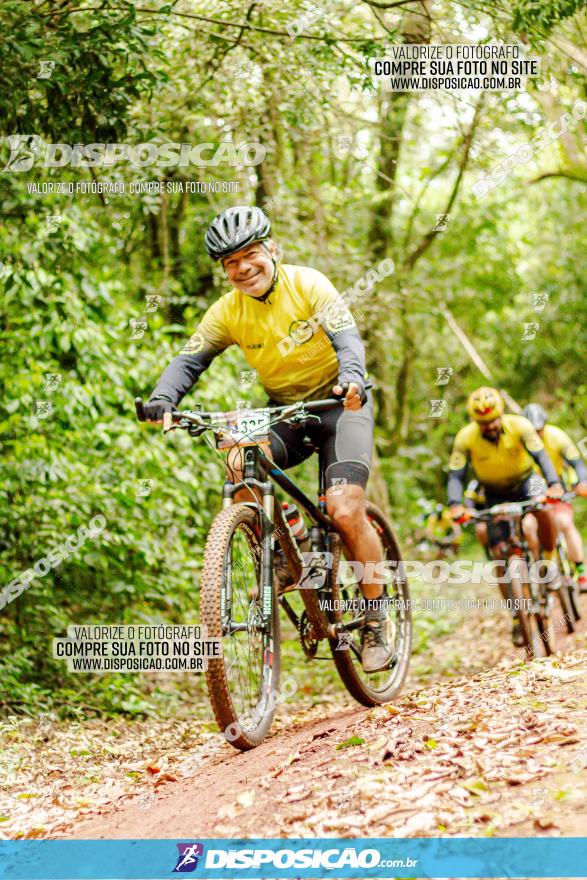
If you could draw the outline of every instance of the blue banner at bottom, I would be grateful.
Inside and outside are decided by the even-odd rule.
[[[0,878],[11,880],[163,880],[183,874],[207,880],[244,880],[256,878],[361,878],[502,878],[587,877],[587,838],[479,838],[405,839],[369,838],[354,839],[308,838],[299,839],[119,840],[45,840],[0,842]]]

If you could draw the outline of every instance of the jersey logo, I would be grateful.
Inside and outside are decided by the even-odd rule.
[[[248,349],[261,349],[264,347],[264,343],[256,343],[254,344],[247,344],[246,347]]]
[[[351,329],[356,326],[354,319],[350,311],[337,300],[329,306],[324,312],[323,319],[323,323],[327,331],[333,335],[344,330]]]
[[[290,325],[288,333],[292,340],[298,345],[304,344],[311,339],[314,333],[314,329],[311,323],[307,320],[295,320]]]
[[[181,352],[183,354],[192,354],[196,353],[200,351],[204,348],[205,342],[203,335],[199,333],[195,333],[190,339],[187,343],[184,348]]]
[[[467,459],[465,455],[461,451],[457,450],[452,452],[449,462],[449,470],[459,470],[467,465]]]

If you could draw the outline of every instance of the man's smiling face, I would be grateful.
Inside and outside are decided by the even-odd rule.
[[[222,260],[223,266],[232,285],[244,293],[254,297],[259,297],[266,293],[272,283],[275,269],[272,257],[276,251],[273,242],[269,241],[265,245],[260,242],[256,242]]]

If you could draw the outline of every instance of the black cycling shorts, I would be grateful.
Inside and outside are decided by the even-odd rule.
[[[304,426],[279,423],[272,428],[270,433],[271,455],[276,464],[283,470],[296,466],[311,456],[316,448],[325,471],[325,488],[342,484],[354,484],[365,488],[369,477],[373,440],[374,416],[371,392],[367,391],[367,401],[360,410],[352,411],[342,407],[316,414],[320,420],[311,420]],[[306,436],[311,441],[312,447],[303,442]]]
[[[533,473],[520,484],[509,489],[497,490],[490,487],[485,487],[486,499],[484,507],[490,507],[496,504],[508,502],[518,502],[530,500],[531,498],[545,494],[547,487],[544,479],[539,473]]]
[[[539,474],[533,473],[520,484],[508,490],[493,491],[489,488],[485,487],[486,497],[485,503],[475,505],[479,509],[502,503],[527,501],[546,492],[546,482]],[[505,519],[497,522],[489,522],[488,527],[488,538],[489,546],[493,547],[500,543],[509,539],[510,535],[510,525]]]

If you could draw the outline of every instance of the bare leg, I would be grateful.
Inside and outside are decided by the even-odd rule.
[[[357,561],[364,566],[368,563],[374,564],[383,561],[383,550],[379,537],[367,518],[365,507],[365,492],[363,488],[356,485],[349,484],[335,487],[337,494],[333,494],[332,488],[327,491],[327,511],[341,535],[351,554],[353,561]],[[362,594],[368,599],[375,599],[381,597],[383,590],[383,584],[370,582],[361,585]]]
[[[475,533],[478,540],[483,546],[487,547],[489,538],[488,533],[487,523],[477,523],[475,526]],[[503,598],[507,599],[509,595],[506,583],[500,580],[498,583],[499,588]],[[500,566],[495,569],[496,577],[501,579],[505,571],[505,561]]]
[[[522,529],[531,551],[536,559],[538,559],[540,555],[540,550],[539,531],[537,519],[533,514],[527,514],[522,521]]]
[[[562,506],[556,506],[552,513],[556,526],[564,535],[570,560],[575,563],[583,562],[584,555],[582,539],[574,523],[573,513],[572,509],[566,508]]]
[[[555,547],[557,530],[554,518],[551,510],[539,510],[524,518],[523,527],[527,520],[533,520],[537,521],[537,530],[535,542],[536,543],[536,555],[538,559],[540,550],[538,545],[540,544],[546,553],[551,554]],[[535,549],[531,544],[531,549]],[[527,538],[529,543],[531,539]]]
[[[483,546],[487,547],[488,541],[488,532],[486,523],[475,523],[475,534],[477,539]]]

